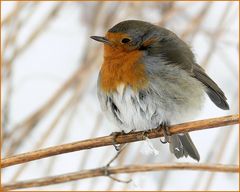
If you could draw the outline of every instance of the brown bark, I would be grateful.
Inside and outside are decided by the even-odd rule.
[[[217,172],[238,173],[240,168],[236,165],[228,165],[214,164],[182,163],[177,163],[175,164],[152,164],[136,165],[132,165],[116,167],[101,168],[86,170],[65,174],[55,176],[36,179],[25,181],[8,184],[3,185],[3,190],[9,190],[25,188],[44,186],[49,185],[62,183],[77,180],[96,177],[103,176],[108,176],[113,174],[126,173],[146,172],[155,171],[178,170],[195,170],[204,171]],[[106,171],[108,174],[110,175],[106,175]]]
[[[3,168],[14,165],[24,163],[31,161],[48,157],[65,153],[94,148],[105,146],[112,145],[114,140],[114,136],[106,136],[70,143],[56,146],[25,153],[10,157],[4,158],[1,162],[1,167]],[[170,125],[169,130],[170,134],[174,134],[179,133],[188,132],[218,127],[223,126],[231,125],[239,123],[239,115],[230,115],[232,116],[227,116],[216,118],[209,119],[190,122],[180,124],[171,126]],[[144,132],[145,131],[133,132],[126,134],[117,136],[115,139],[115,144],[121,144],[139,141],[143,140],[147,138],[151,139],[163,136],[163,131],[157,128],[150,131]]]

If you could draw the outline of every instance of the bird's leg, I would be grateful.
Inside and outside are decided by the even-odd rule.
[[[145,131],[142,132],[142,139],[145,140],[148,138],[146,129]]]
[[[159,128],[163,130],[164,140],[163,142],[161,139],[160,137],[160,139],[161,143],[166,144],[166,143],[170,143],[170,141],[169,136],[170,136],[168,124],[167,122],[162,122]]]
[[[113,140],[112,143],[116,151],[120,151],[120,150],[122,146],[121,144],[117,144],[116,142],[116,138],[120,135],[124,135],[126,133],[123,131],[119,132],[113,132],[112,131],[111,136],[113,136]]]

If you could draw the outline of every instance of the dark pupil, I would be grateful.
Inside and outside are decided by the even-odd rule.
[[[121,42],[123,43],[127,43],[131,40],[127,38],[123,38]]]

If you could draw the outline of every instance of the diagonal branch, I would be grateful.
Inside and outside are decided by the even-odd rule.
[[[204,171],[217,172],[238,173],[240,168],[236,165],[209,164],[189,163],[176,163],[174,164],[151,164],[137,165],[133,165],[113,167],[108,167],[108,174],[112,175],[113,174],[126,173],[147,172],[154,171],[177,170],[195,170]],[[100,168],[78,171],[80,172],[75,172],[54,176],[24,181],[8,184],[3,185],[3,190],[10,190],[24,188],[36,187],[49,185],[62,183],[77,180],[96,177],[103,176],[109,176],[104,172],[106,172],[105,167],[104,168]]]
[[[48,157],[65,153],[94,148],[111,145],[113,144],[113,140],[117,144],[121,144],[139,141],[146,139],[146,137],[150,139],[161,137],[163,136],[163,132],[158,128],[149,131],[145,131],[133,132],[126,134],[120,135],[115,138],[115,136],[107,136],[90,139],[71,143],[56,146],[25,153],[10,157],[2,159],[1,164],[2,168],[31,161]],[[194,131],[224,126],[231,125],[239,123],[239,114],[203,120],[189,122],[171,126],[170,125],[169,130],[170,134],[174,134]]]

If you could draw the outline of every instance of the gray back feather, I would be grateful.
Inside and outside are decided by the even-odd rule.
[[[202,83],[206,88],[205,90],[210,99],[214,102],[215,105],[224,110],[228,110],[229,106],[226,100],[227,100],[223,92],[213,80],[206,74],[204,70],[200,65],[196,64],[195,58],[191,50],[187,44],[171,32],[169,30],[169,36],[167,37],[163,37],[157,42],[152,45],[151,45],[146,49],[147,55],[155,57],[160,57],[165,60],[167,64],[171,65],[175,65],[189,73],[190,76],[192,76]]]

